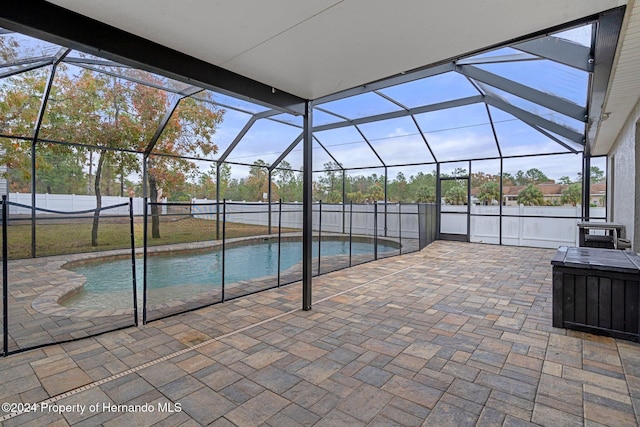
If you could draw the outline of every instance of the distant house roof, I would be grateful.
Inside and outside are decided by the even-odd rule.
[[[562,193],[568,186],[567,184],[561,184],[549,182],[535,185],[545,196],[560,196]],[[517,196],[521,190],[525,188],[526,186],[519,185],[513,186],[504,185],[503,188],[503,196]],[[595,183],[590,186],[590,192],[592,196],[597,195],[602,195],[606,194],[606,182],[598,182],[600,183]],[[471,196],[477,196],[480,188],[476,187],[471,190]]]

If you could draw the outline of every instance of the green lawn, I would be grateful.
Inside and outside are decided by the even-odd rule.
[[[36,225],[36,253],[37,257],[44,256],[122,249],[130,247],[130,226],[128,220],[115,220],[106,218],[99,223],[98,246],[91,247],[91,220],[70,222],[50,221]],[[161,239],[151,239],[151,223],[148,227],[148,242],[149,246],[212,240],[216,240],[216,221],[186,217],[181,219],[173,220],[163,220],[160,224]],[[31,256],[31,224],[27,221],[22,222],[14,221],[8,228],[9,259],[27,258]],[[248,225],[228,222],[226,226],[226,237],[231,238],[267,234],[268,230],[265,226]],[[143,243],[143,222],[137,218],[134,227],[135,244],[137,248],[142,247]],[[293,229],[283,229],[283,232],[300,231]],[[277,227],[272,227],[272,233],[278,233]],[[222,223],[220,229],[220,238],[222,238]]]

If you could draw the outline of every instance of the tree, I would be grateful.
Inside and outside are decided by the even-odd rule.
[[[590,179],[591,183],[596,183],[601,182],[605,180],[604,171],[602,171],[599,167],[595,166],[591,166],[590,169]]]
[[[407,180],[402,172],[398,172],[394,180],[388,184],[388,193],[387,197],[389,201],[408,201],[408,189],[409,189]]]
[[[269,165],[261,159],[257,159],[250,168],[249,174],[245,182],[249,192],[249,200],[256,201],[262,200],[265,193],[268,193],[268,169]]]
[[[477,196],[480,201],[485,205],[489,205],[493,204],[493,201],[500,201],[500,188],[498,183],[494,181],[488,181],[481,185]]]
[[[591,183],[595,183],[604,181],[605,180],[604,171],[602,171],[599,167],[595,166],[591,166],[590,169],[590,179]],[[582,172],[578,172],[580,173],[577,173],[577,177],[576,181],[578,182],[582,182]]]
[[[0,88],[0,134],[31,138],[34,131],[33,127],[36,122],[46,81],[46,69],[38,69],[3,79]],[[7,168],[2,177],[7,178],[11,184],[13,191],[31,192],[31,142],[18,139],[0,138],[0,150],[2,164]],[[60,174],[61,169],[56,168],[55,158],[43,156],[46,151],[39,148],[44,146],[48,149],[54,150],[59,155],[72,152],[73,148],[37,143],[36,148],[36,177],[42,170],[48,170],[52,174]],[[13,49],[16,45],[10,40],[0,40],[0,57],[11,59],[16,55]],[[54,96],[56,90],[51,90]]]
[[[467,188],[463,185],[457,182],[452,186],[445,192],[444,196],[446,204],[457,205],[463,205],[467,203]]]
[[[503,178],[510,178],[515,185],[524,186],[530,184],[537,184],[547,182],[550,180],[543,172],[536,168],[531,168],[526,171],[518,170],[515,175],[515,177],[509,174],[503,174]]]
[[[315,197],[329,203],[338,203],[342,202],[342,168],[338,163],[331,161],[323,164],[324,170],[323,175],[318,178],[318,185],[317,189],[320,194]]]
[[[302,182],[298,177],[296,171],[292,170],[291,165],[286,161],[282,161],[277,169],[274,170],[275,179],[280,191],[280,196],[283,201],[302,201]]]
[[[36,175],[36,188],[38,193],[42,192],[50,194],[85,194],[87,187],[87,178],[83,171],[83,159],[75,155],[68,155],[65,148],[59,153],[60,145],[48,144],[48,146],[42,150],[41,157],[45,159]]]
[[[495,175],[489,174],[482,172],[477,172],[470,175],[471,183],[472,188],[480,187],[482,185],[487,182],[493,181],[498,182],[500,177],[499,175]]]
[[[92,245],[97,247],[100,210],[102,206],[102,183],[103,173],[112,174],[115,169],[123,176],[140,169],[135,154],[116,150],[129,150],[138,149],[146,135],[152,135],[153,131],[144,132],[144,127],[152,128],[150,121],[157,123],[157,118],[162,112],[157,108],[153,111],[143,110],[134,103],[136,91],[144,91],[145,87],[104,74],[83,70],[77,75],[60,72],[56,80],[56,92],[52,94],[51,101],[48,107],[48,121],[42,130],[42,135],[55,140],[67,141],[84,144],[75,149],[88,158],[91,164],[95,153],[97,157],[93,188],[96,199],[96,206],[91,235]],[[85,148],[92,145],[98,148]]]
[[[581,203],[582,197],[582,185],[579,183],[570,184],[570,185],[562,191],[561,202],[563,204],[570,204],[575,207],[577,204]]]
[[[536,168],[533,168],[526,171],[525,175],[529,181],[529,183],[536,184],[550,181],[549,180],[549,179],[543,172]]]
[[[219,192],[221,199],[225,199],[227,187],[229,186],[231,174],[231,169],[230,165],[226,163],[221,163],[218,170],[218,175],[216,178],[216,186],[218,186],[220,191]]]
[[[430,173],[418,172],[415,176],[411,176],[409,180],[408,188],[409,198],[418,202],[435,202],[436,194],[435,187],[436,189],[436,175],[434,170]]]
[[[158,86],[166,84],[165,80],[142,71],[117,67],[109,70],[134,79],[130,80],[88,70],[71,71],[60,64],[51,92],[44,121],[41,127],[40,137],[48,140],[68,142],[78,145],[51,144],[44,150],[37,150],[36,169],[44,172],[41,184],[46,188],[56,182],[63,170],[78,172],[71,166],[80,165],[88,167],[90,176],[86,182],[92,184],[96,200],[96,209],[92,230],[92,245],[97,245],[99,215],[105,183],[108,194],[116,192],[116,188],[123,192],[125,177],[140,170],[139,158],[131,151],[143,151],[147,147],[170,103],[166,92],[146,85],[142,81]],[[151,200],[156,201],[161,187],[165,195],[174,192],[184,198],[186,175],[196,176],[197,168],[195,164],[183,156],[200,156],[215,153],[218,147],[210,140],[223,116],[222,111],[205,107],[190,97],[181,101],[156,145],[155,151],[167,156],[149,156],[147,167]],[[9,134],[24,135],[35,122],[45,81],[43,73],[27,72],[14,77],[15,84],[0,86],[0,112],[4,115],[2,131],[9,127]],[[27,144],[8,144],[6,138],[2,140],[7,166],[23,168],[26,177],[31,162]],[[160,238],[157,205],[152,205],[153,237]],[[51,167],[60,156],[65,156],[68,168]]]
[[[422,186],[416,190],[415,194],[415,198],[416,202],[425,203],[434,203],[436,200],[436,196],[434,188],[429,186]]]
[[[225,111],[190,97],[184,99],[179,103],[154,147],[154,152],[165,154],[161,156],[150,156],[147,160],[147,166],[150,198],[155,202],[158,198],[160,187],[165,195],[171,196],[172,192],[178,192],[188,177],[195,178],[199,173],[197,165],[186,157],[206,157],[216,153],[219,147],[211,140],[222,120]],[[146,146],[158,127],[158,119],[153,120],[153,112],[158,111],[163,115],[169,104],[166,93],[137,83],[132,103],[141,116],[139,132],[138,147]],[[152,204],[152,238],[160,238],[159,222],[159,205]],[[145,80],[155,80],[155,84],[163,84],[162,80],[154,76],[146,75]],[[205,94],[205,98],[211,95]]]
[[[541,190],[534,185],[530,184],[523,189],[519,192],[518,197],[518,203],[522,204],[526,206],[539,206],[544,204],[544,196]]]
[[[502,181],[503,185],[508,186],[506,185],[511,186],[516,185],[516,180],[514,176],[512,174],[508,173],[503,173],[502,176]]]
[[[384,201],[384,189],[377,183],[376,183],[369,187],[367,194],[367,198],[370,202],[383,201]]]
[[[559,182],[562,184],[567,185],[572,183],[571,179],[567,176],[562,176],[561,178],[560,176]]]

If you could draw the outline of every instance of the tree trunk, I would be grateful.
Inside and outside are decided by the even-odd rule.
[[[159,221],[160,207],[155,204],[151,204],[152,226],[152,239],[160,239],[160,230]],[[153,174],[149,172],[148,176],[149,180],[149,184],[150,198],[152,203],[157,203],[158,193],[157,182]]]
[[[105,152],[103,149],[100,153],[98,163],[96,170],[94,185],[95,194],[96,198],[96,209],[94,215],[91,236],[92,242],[92,246],[98,246],[98,232],[99,220],[101,205],[101,193],[100,186],[102,169],[104,162],[104,158]]]

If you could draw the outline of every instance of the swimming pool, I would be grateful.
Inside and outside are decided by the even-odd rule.
[[[207,252],[187,253],[156,254],[147,258],[147,278],[148,302],[152,304],[164,303],[184,294],[194,295],[220,289],[222,282],[222,250],[218,247]],[[127,308],[132,306],[132,268],[130,259],[95,262],[68,268],[88,278],[85,285],[80,291],[60,302],[65,307],[82,309]],[[246,244],[225,248],[225,284],[277,275],[278,270],[278,240],[270,240],[260,241],[252,240]],[[300,241],[283,241],[280,248],[280,272],[285,271],[302,261],[302,245]],[[322,258],[349,254],[349,240],[327,240],[323,239],[320,246]],[[374,254],[373,242],[353,241],[351,245],[351,255]],[[397,245],[383,240],[378,240],[378,254],[398,250]],[[136,274],[140,296],[144,272],[142,259],[136,259]],[[317,241],[313,245],[313,256],[317,258],[318,246]]]

